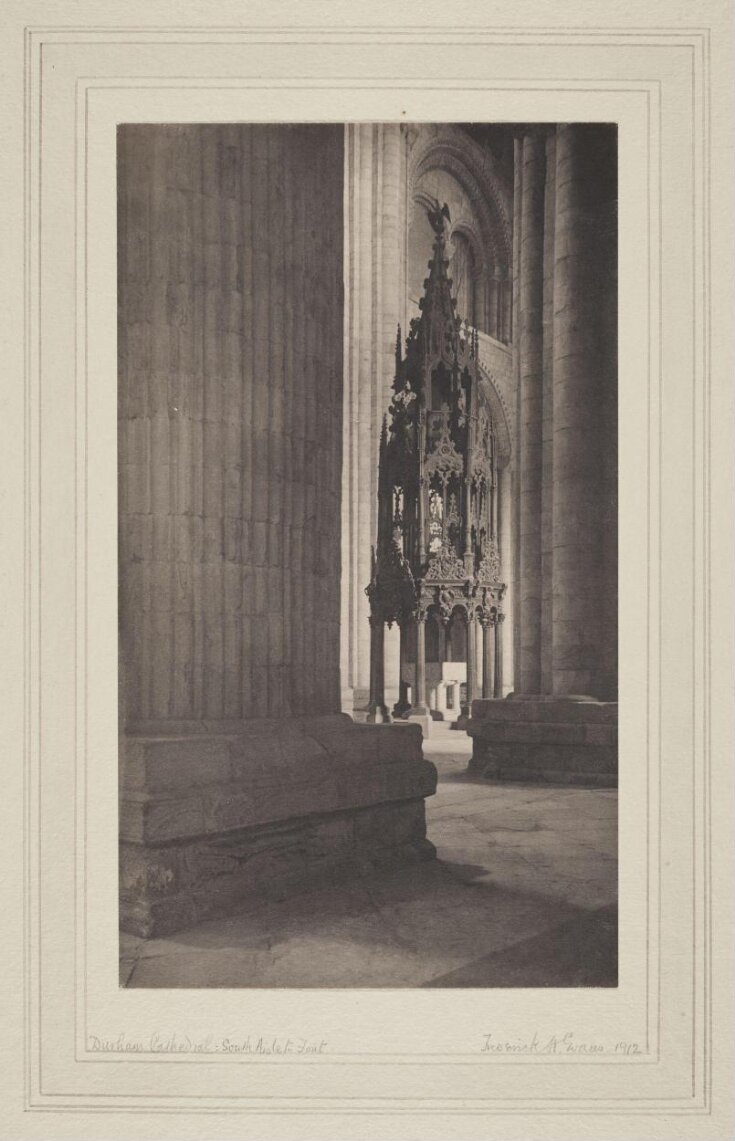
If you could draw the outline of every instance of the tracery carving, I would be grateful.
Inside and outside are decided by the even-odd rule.
[[[465,577],[465,571],[463,561],[452,551],[443,545],[439,552],[431,556],[423,581],[441,583],[459,581],[463,581]]]
[[[449,434],[448,415],[447,411],[443,430],[438,442],[427,458],[424,470],[427,476],[437,474],[443,483],[447,483],[452,474],[461,474],[464,469],[464,462]]]
[[[501,571],[500,556],[496,542],[493,538],[485,539],[482,556],[478,569],[477,576],[481,582],[496,582],[499,580]]]

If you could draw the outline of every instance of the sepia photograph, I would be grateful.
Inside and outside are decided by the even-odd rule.
[[[117,128],[119,843],[120,987],[132,988],[615,988],[618,976],[618,130],[609,122],[120,123]]]
[[[2,519],[4,811],[1,1115],[9,1138],[295,1141],[730,1141],[735,1136],[733,648],[735,281],[733,15],[729,0],[522,3],[470,0],[455,12],[432,0],[407,13],[388,0],[275,0],[271,5],[193,0],[12,0],[0,10],[2,302]]]

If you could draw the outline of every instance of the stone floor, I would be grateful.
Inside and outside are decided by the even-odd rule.
[[[427,801],[428,836],[437,847],[438,860],[336,888],[316,891],[231,918],[209,922],[169,937],[145,941],[122,935],[120,985],[130,987],[455,987],[616,986],[617,974],[617,794],[614,790],[493,784],[466,774],[471,745],[466,735],[435,723],[424,750],[440,771],[437,795]]]

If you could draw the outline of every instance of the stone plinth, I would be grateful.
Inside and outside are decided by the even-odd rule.
[[[251,721],[223,734],[132,736],[125,739],[120,811],[121,927],[143,937],[169,933],[209,918],[315,886],[408,860],[433,858],[435,850],[426,838],[423,798],[436,791],[436,768],[422,756],[420,731],[414,727],[356,725],[346,716],[337,714],[309,719]]]
[[[617,786],[617,703],[541,697],[533,698],[474,701],[467,731],[473,740],[473,753],[469,769],[490,779],[521,781],[543,781],[613,787]]]

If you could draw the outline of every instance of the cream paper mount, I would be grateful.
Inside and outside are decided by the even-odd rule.
[[[67,5],[9,4],[3,15],[5,145],[2,285],[10,335],[4,339],[5,578],[12,628],[3,668],[12,763],[6,766],[5,892],[7,1017],[3,1037],[3,1114],[8,1136],[497,1137],[728,1137],[732,1128],[730,655],[731,273],[731,28],[725,3],[503,5],[471,2],[455,12],[431,2],[410,12],[390,4],[221,5],[186,4]],[[617,122],[619,131],[620,629],[620,984],[609,990],[125,991],[117,983],[116,126],[132,122],[368,121]],[[280,1052],[275,1046],[289,1039],[305,1042],[304,1051]],[[562,1045],[548,1053],[530,1047],[553,1040]],[[488,1051],[488,1035],[507,1048]]]

